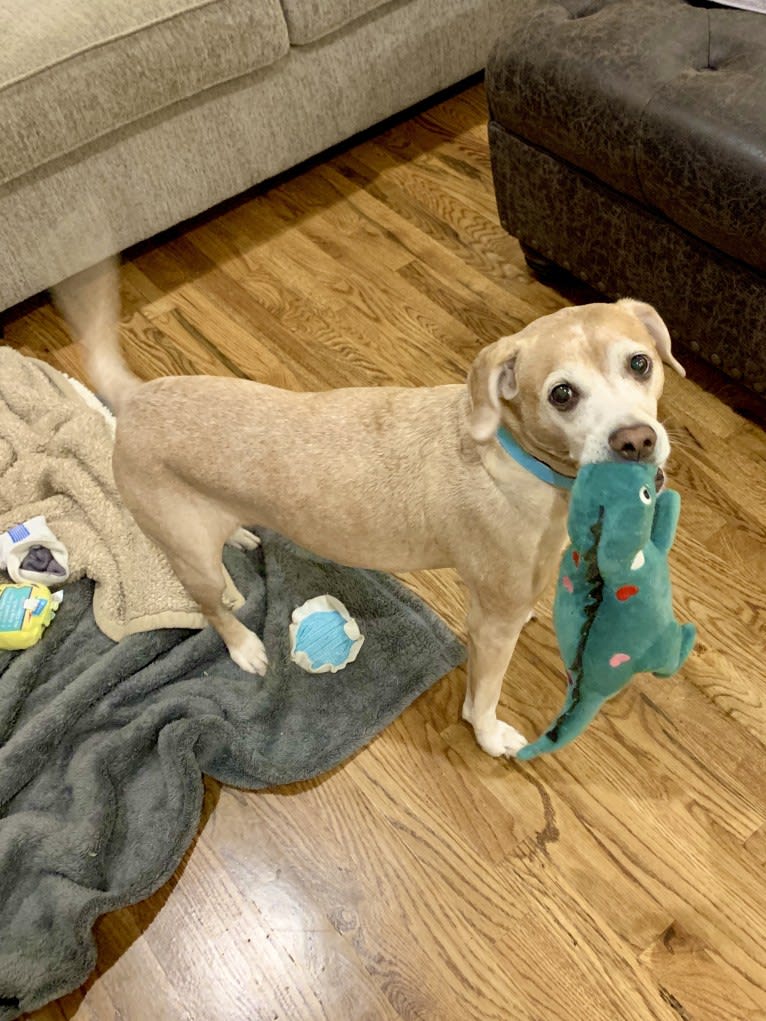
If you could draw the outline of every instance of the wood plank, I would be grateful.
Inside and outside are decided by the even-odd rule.
[[[718,1018],[722,1021],[742,1021],[766,1016],[766,991],[747,985],[737,970],[726,965],[700,940],[674,924],[641,957],[641,962],[656,979],[664,999],[683,1020],[701,1017]]]

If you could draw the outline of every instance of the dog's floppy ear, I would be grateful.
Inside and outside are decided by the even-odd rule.
[[[686,375],[685,368],[672,356],[670,334],[664,322],[658,313],[650,304],[625,297],[616,303],[620,307],[636,317],[645,327],[654,341],[662,361],[682,376]]]
[[[519,334],[502,338],[482,350],[472,364],[468,378],[468,387],[472,405],[470,428],[471,436],[478,442],[487,442],[493,437],[500,423],[500,399],[511,400],[517,395],[516,361],[521,343]]]

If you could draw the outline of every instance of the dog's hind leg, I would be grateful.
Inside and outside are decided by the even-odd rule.
[[[253,550],[259,548],[261,544],[261,538],[247,529],[239,526],[226,540],[227,544],[244,551]]]
[[[173,507],[173,514],[161,513],[159,509],[163,506],[162,493],[156,487],[139,502],[131,498],[131,510],[139,526],[162,550],[178,578],[223,640],[233,661],[245,671],[261,675],[265,673],[268,661],[261,639],[237,619],[225,599],[226,582],[222,560],[223,545],[231,536],[239,537],[238,521],[218,505],[190,489],[181,493],[175,480],[172,500],[165,504]]]

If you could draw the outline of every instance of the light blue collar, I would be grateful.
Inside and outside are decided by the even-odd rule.
[[[571,490],[575,480],[561,474],[523,449],[505,426],[500,426],[497,432],[497,439],[504,450],[520,465],[539,479],[560,489]]]

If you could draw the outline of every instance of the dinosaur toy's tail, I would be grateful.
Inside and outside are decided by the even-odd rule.
[[[570,684],[564,705],[559,715],[540,738],[524,747],[516,754],[516,758],[523,761],[532,759],[542,754],[558,750],[579,736],[596,716],[606,699],[593,694],[581,696],[575,700],[574,685]]]

